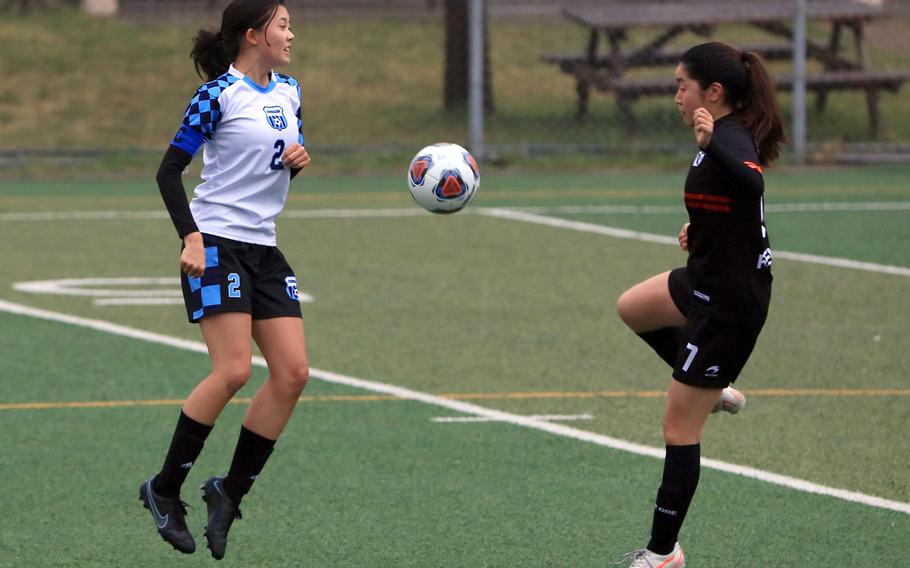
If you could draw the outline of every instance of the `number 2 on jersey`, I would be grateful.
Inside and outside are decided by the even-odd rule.
[[[273,170],[280,170],[285,169],[281,160],[285,147],[285,141],[280,139],[276,141],[274,147],[276,151],[271,160],[270,167]]]

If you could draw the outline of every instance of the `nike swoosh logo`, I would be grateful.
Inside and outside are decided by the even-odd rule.
[[[151,479],[146,481],[148,501],[151,505],[151,509],[156,521],[156,524],[159,529],[166,527],[169,520],[169,515],[161,515],[156,505],[153,495],[151,485]]]
[[[224,493],[221,488],[220,486],[222,481],[218,480],[214,480],[216,481],[213,481],[213,485],[218,492],[222,495],[224,495]]]

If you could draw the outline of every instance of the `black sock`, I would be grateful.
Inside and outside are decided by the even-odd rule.
[[[195,421],[182,411],[181,412],[164,464],[154,481],[153,489],[157,494],[171,498],[178,498],[181,487],[203,447],[206,438],[213,427]]]
[[[251,486],[262,470],[273,450],[275,441],[264,437],[246,428],[242,427],[229,471],[223,482],[223,488],[228,497],[237,505],[250,490]]]
[[[676,363],[676,359],[683,334],[683,327],[668,327],[652,331],[636,334],[640,337],[670,366],[674,367]]]
[[[661,486],[658,492],[653,519],[651,538],[647,548],[653,552],[663,555],[668,554],[672,551],[678,539],[678,535],[698,484],[700,468],[700,444],[681,446],[666,446],[666,455]]]

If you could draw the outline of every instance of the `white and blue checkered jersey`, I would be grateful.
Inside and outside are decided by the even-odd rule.
[[[231,65],[227,73],[202,85],[196,92],[187,110],[181,127],[171,144],[193,155],[202,147],[204,164],[201,174],[203,182],[195,188],[190,208],[200,232],[244,242],[276,246],[275,220],[286,202],[291,171],[283,166],[281,158],[287,148],[296,143],[303,144],[300,108],[300,86],[294,78],[272,72],[268,86],[262,87],[249,79]]]

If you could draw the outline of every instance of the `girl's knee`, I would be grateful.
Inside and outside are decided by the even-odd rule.
[[[219,378],[219,380],[231,394],[234,394],[242,389],[248,382],[251,372],[251,365],[238,365],[226,371],[221,371],[217,373],[213,373]]]
[[[693,428],[692,425],[684,421],[677,421],[665,416],[663,424],[663,437],[666,445],[690,445],[700,443],[700,439],[702,431],[702,428]]]
[[[627,290],[618,298],[616,306],[617,312],[622,321],[631,329],[638,333],[644,325],[645,314],[647,313],[647,304],[643,303],[640,293],[634,287]]]
[[[309,377],[309,369],[307,361],[302,362],[288,367],[279,372],[272,375],[270,379],[275,381],[280,386],[282,391],[286,392],[289,396],[297,397],[304,391]]]
[[[616,306],[617,313],[624,323],[625,322],[628,326],[634,310],[633,311],[634,303],[631,297],[630,290],[627,290],[617,299]]]

